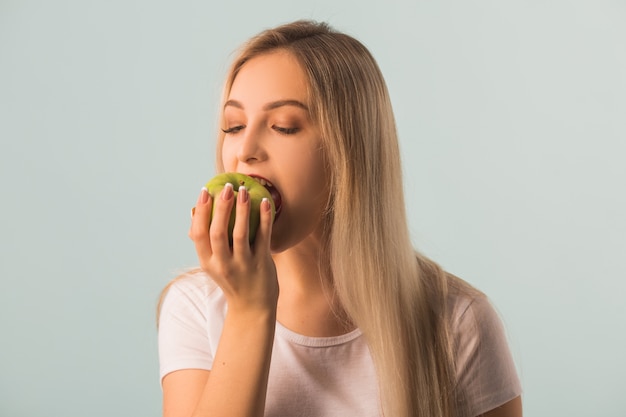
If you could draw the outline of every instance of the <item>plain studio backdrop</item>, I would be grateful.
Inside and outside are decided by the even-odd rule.
[[[0,368],[0,417],[156,416],[161,413],[154,309],[161,289],[179,270],[196,264],[194,248],[187,236],[189,212],[202,185],[213,175],[217,106],[227,65],[240,43],[260,30],[300,18],[323,20],[363,41],[376,57],[388,82],[400,135],[410,227],[416,247],[487,293],[502,315],[523,384],[526,416],[623,417],[626,338],[626,195],[626,5],[620,1],[370,1],[356,0],[235,2],[119,0],[115,1],[60,0],[56,1],[0,0]]]

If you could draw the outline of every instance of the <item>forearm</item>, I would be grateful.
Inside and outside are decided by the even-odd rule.
[[[229,311],[226,317],[223,330],[213,363],[213,367],[193,417],[218,417],[222,416],[235,417],[242,417],[263,416],[275,328],[276,318],[275,312],[271,311],[261,312],[239,312]]]

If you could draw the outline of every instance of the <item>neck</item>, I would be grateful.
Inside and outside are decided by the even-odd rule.
[[[278,303],[277,319],[284,326],[297,333],[308,336],[321,337],[335,336],[344,334],[354,328],[347,319],[344,311],[336,297],[331,275],[323,268],[329,264],[319,241],[308,238],[288,250],[273,255],[280,288]]]
[[[284,251],[272,255],[274,261],[277,269],[278,278],[281,285],[281,289],[293,286],[302,288],[307,291],[312,290],[320,290],[323,283],[331,285],[332,280],[328,273],[324,273],[319,266],[324,264],[322,257],[325,257],[321,245],[318,241],[313,241],[309,238]]]

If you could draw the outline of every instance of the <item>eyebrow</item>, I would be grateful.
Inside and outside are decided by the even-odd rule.
[[[264,105],[262,109],[265,111],[273,110],[274,109],[285,106],[294,106],[302,109],[308,111],[308,107],[303,103],[297,100],[287,99],[289,100],[280,100],[268,103]],[[230,106],[244,110],[243,104],[236,100],[229,100],[224,104],[224,108]]]

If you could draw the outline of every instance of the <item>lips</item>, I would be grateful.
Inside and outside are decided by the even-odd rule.
[[[279,192],[269,180],[260,176],[252,174],[246,174],[248,175],[256,180],[267,189],[270,193],[274,202],[276,213],[275,211],[274,223],[278,218],[282,208],[282,198]]]

